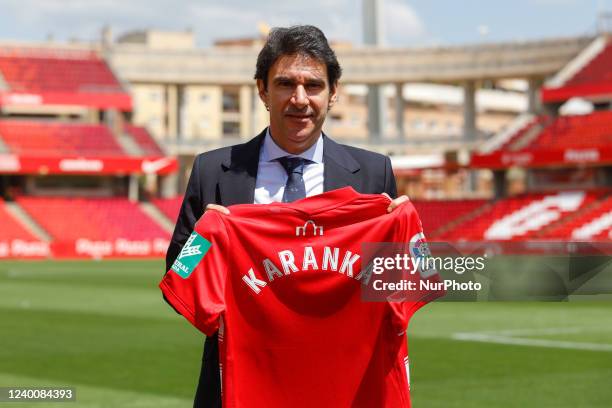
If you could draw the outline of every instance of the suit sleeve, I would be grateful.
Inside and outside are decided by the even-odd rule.
[[[225,289],[227,274],[227,264],[228,240],[224,222],[221,215],[214,211],[209,211],[202,218],[163,278],[159,286],[164,296],[174,309],[182,315],[193,325],[208,336],[212,335],[218,330],[220,314],[225,311]]]
[[[431,290],[431,286],[424,285],[421,288],[421,282],[436,283],[442,281],[435,267],[428,267],[426,263],[421,263],[417,270],[414,274],[406,277],[417,284],[415,290],[410,290],[404,293],[403,297],[404,301],[394,301],[390,303],[392,311],[392,323],[398,332],[404,332],[407,328],[410,319],[415,312],[428,303],[446,294],[444,290],[438,290],[436,286]],[[407,244],[409,255],[412,259],[421,258],[423,260],[430,256],[429,248],[423,232],[422,224],[412,203],[409,202],[402,205],[400,208],[398,227],[402,229],[400,236],[403,243]]]
[[[389,157],[385,157],[385,191],[392,199],[397,198],[397,189],[396,182],[392,167],[391,162]]]
[[[192,232],[197,221],[202,215],[204,211],[204,205],[201,191],[200,156],[198,156],[194,162],[183,201],[176,224],[166,255],[166,271],[169,270],[184,244]]]

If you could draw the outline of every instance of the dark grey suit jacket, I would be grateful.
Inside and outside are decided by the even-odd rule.
[[[238,204],[253,203],[260,149],[266,133],[265,129],[258,136],[243,144],[222,148],[201,154],[196,157],[173,235],[166,256],[166,271],[170,269],[171,265],[194,228],[195,223],[203,214],[206,205],[211,203],[227,206]],[[324,171],[324,192],[351,185],[357,192],[368,194],[387,193],[394,199],[397,195],[396,184],[389,158],[380,154],[349,146],[341,145],[324,135],[323,153]],[[194,403],[194,407],[221,407],[220,396],[220,382],[217,340],[216,336],[206,338],[205,343],[202,368]]]

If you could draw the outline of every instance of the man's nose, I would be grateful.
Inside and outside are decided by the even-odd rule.
[[[296,107],[301,108],[305,107],[309,104],[309,100],[305,89],[303,85],[298,85],[295,90],[293,95],[292,102]]]

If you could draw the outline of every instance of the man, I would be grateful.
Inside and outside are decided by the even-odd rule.
[[[338,81],[341,75],[341,68],[323,33],[314,26],[295,26],[288,28],[275,28],[270,34],[258,57],[255,77],[260,98],[269,112],[270,126],[255,138],[245,143],[201,154],[195,160],[185,196],[166,257],[166,270],[170,269],[172,263],[205,210],[215,210],[229,213],[228,205],[249,203],[264,204],[277,201],[286,202],[351,185],[358,193],[383,193],[396,198],[396,186],[389,158],[382,155],[338,144],[322,133],[322,127],[328,112],[337,101]],[[194,403],[195,407],[221,407],[217,336],[206,338],[202,369]],[[390,202],[389,212],[408,199],[405,195]]]

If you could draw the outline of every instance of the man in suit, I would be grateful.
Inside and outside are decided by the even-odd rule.
[[[260,97],[270,114],[270,126],[253,139],[245,143],[200,154],[195,160],[185,196],[166,257],[166,271],[170,268],[193,229],[195,223],[207,209],[229,213],[228,205],[249,203],[264,204],[277,201],[287,202],[350,185],[360,193],[383,193],[393,198],[388,210],[392,210],[407,200],[407,196],[397,197],[396,185],[389,158],[373,152],[338,144],[321,132],[328,111],[337,102],[337,89],[341,68],[323,33],[314,26],[295,26],[272,30],[258,57],[255,76]],[[220,381],[217,336],[206,338],[201,373],[194,403],[194,407],[220,407]]]

